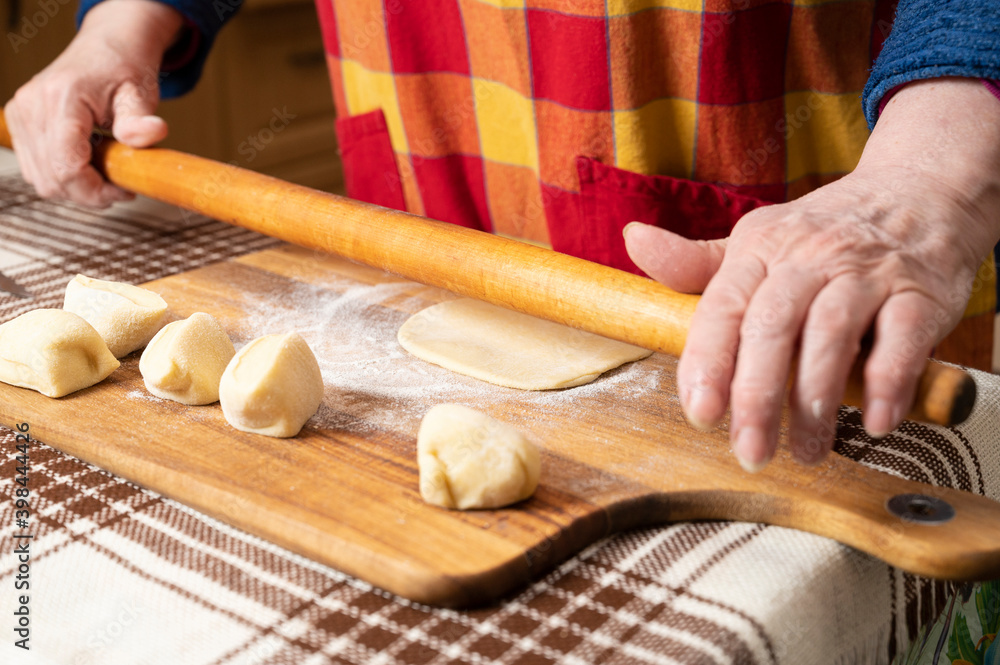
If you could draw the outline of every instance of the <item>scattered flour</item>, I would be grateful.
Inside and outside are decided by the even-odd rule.
[[[441,292],[407,282],[366,285],[344,278],[325,281],[322,287],[299,282],[279,293],[246,293],[245,317],[233,328],[227,329],[237,348],[262,335],[295,331],[303,336],[319,361],[326,388],[324,402],[312,423],[320,428],[344,430],[363,436],[379,430],[415,432],[424,413],[436,403],[453,402],[499,414],[516,426],[519,420],[579,415],[579,410],[592,408],[596,399],[612,406],[654,392],[671,392],[663,383],[663,370],[646,359],[611,371],[586,386],[552,391],[524,391],[501,387],[458,374],[410,356],[396,341],[397,331],[409,316],[434,303],[432,294]],[[518,409],[502,408],[517,403]]]
[[[149,393],[144,389],[136,389],[129,391],[126,395],[127,398],[137,400],[141,400],[153,402],[159,402],[164,401],[159,398]]]

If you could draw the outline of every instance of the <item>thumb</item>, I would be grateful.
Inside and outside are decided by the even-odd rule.
[[[702,293],[718,269],[724,256],[727,239],[706,241],[702,240],[690,240],[664,229],[632,221],[624,228],[623,233],[628,254],[634,263],[652,278],[670,288],[683,293]]]
[[[112,102],[113,118],[112,132],[115,139],[133,148],[144,148],[163,140],[169,134],[166,122],[160,117],[153,115],[159,101],[158,87],[155,83],[151,85],[138,85],[131,81],[126,81],[116,89]]]

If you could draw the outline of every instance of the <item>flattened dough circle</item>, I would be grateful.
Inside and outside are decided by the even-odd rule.
[[[402,347],[414,356],[456,372],[498,385],[525,390],[546,390],[572,387],[588,383],[604,372],[626,363],[650,356],[652,351],[471,299],[457,299],[432,306],[412,316],[401,326],[397,338]]]

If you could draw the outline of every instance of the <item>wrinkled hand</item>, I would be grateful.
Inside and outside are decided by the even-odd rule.
[[[932,349],[962,317],[977,269],[1000,235],[1000,103],[978,81],[952,79],[908,85],[887,106],[855,172],[796,201],[757,209],[742,218],[726,241],[689,241],[657,228],[631,224],[625,238],[633,260],[651,276],[678,291],[702,293],[677,371],[678,392],[688,420],[703,429],[714,426],[731,406],[730,436],[735,456],[748,471],[762,468],[775,454],[781,410],[790,372],[795,372],[788,394],[790,451],[796,460],[810,465],[823,459],[834,443],[836,417],[852,364],[869,329],[875,336],[865,367],[864,425],[872,435],[883,436],[899,424],[912,403],[917,381]]]
[[[4,109],[23,176],[43,197],[67,199],[85,205],[105,207],[115,202],[130,199],[132,195],[106,182],[90,164],[92,148],[90,138],[94,125],[110,129],[117,140],[133,147],[147,147],[167,137],[167,124],[153,114],[159,100],[157,75],[163,55],[180,30],[182,19],[176,11],[159,3],[142,0],[119,0],[98,4],[87,15],[76,38],[58,58],[19,90]]]

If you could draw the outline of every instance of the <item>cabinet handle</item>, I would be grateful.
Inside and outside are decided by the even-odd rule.
[[[326,65],[326,55],[324,50],[321,48],[305,51],[300,51],[292,53],[288,56],[288,62],[292,67],[300,69],[308,69]]]

